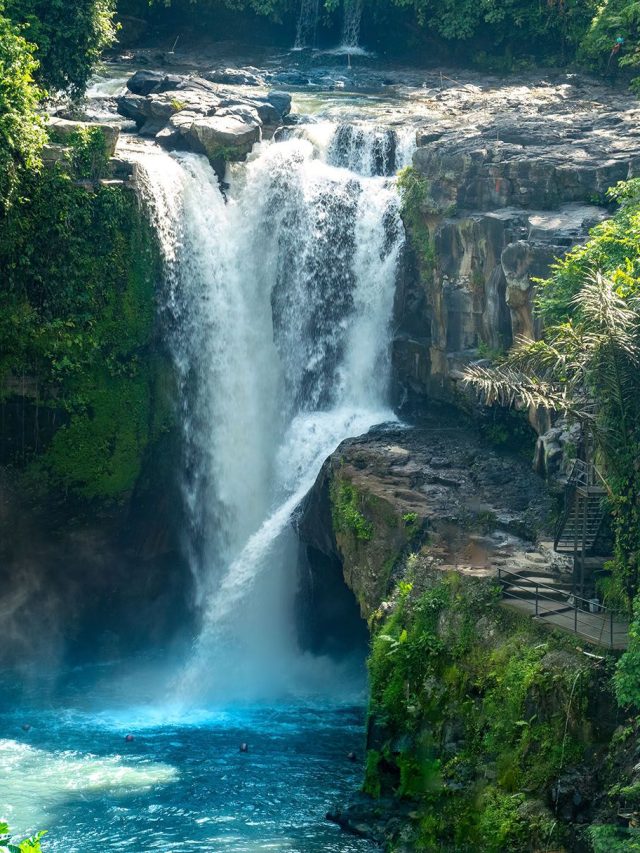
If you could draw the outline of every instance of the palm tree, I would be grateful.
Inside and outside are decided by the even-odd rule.
[[[620,297],[611,281],[597,271],[589,277],[572,301],[573,315],[569,321],[549,329],[542,341],[519,339],[505,358],[495,366],[470,365],[462,381],[476,389],[487,404],[497,403],[508,406],[518,403],[564,414],[578,422],[593,436],[599,457],[603,465],[612,500],[615,520],[616,554],[620,579],[630,599],[637,592],[640,549],[640,319],[638,301]]]

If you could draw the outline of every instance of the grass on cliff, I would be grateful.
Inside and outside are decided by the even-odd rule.
[[[371,684],[370,716],[376,733],[367,761],[364,790],[373,796],[390,795],[416,800],[415,818],[404,839],[423,851],[525,851],[532,840],[543,846],[562,840],[562,831],[548,805],[552,783],[562,770],[578,763],[595,740],[586,711],[595,676],[587,661],[568,651],[565,641],[540,632],[527,620],[498,606],[499,593],[494,585],[449,575],[434,578],[420,590],[407,583],[400,585],[396,609],[375,634],[369,665]]]

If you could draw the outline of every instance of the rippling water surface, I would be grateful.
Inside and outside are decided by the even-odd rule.
[[[362,755],[364,711],[360,706],[312,703],[191,711],[173,707],[106,705],[75,683],[73,701],[51,698],[44,708],[15,698],[15,691],[4,689],[0,694],[0,815],[7,818],[16,832],[25,833],[41,828],[49,829],[44,849],[49,853],[108,853],[112,851],[180,853],[184,851],[299,851],[305,853],[365,851],[373,848],[365,841],[347,836],[324,819],[333,802],[346,798],[359,785],[361,768],[347,759],[350,750]],[[241,742],[248,742],[249,754],[239,752]],[[136,737],[130,744],[124,741],[128,732]],[[33,727],[26,733],[22,727],[26,722]]]

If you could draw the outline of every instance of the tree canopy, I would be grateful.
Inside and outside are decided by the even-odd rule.
[[[35,47],[26,41],[12,22],[2,14],[2,7],[0,4],[0,210],[10,202],[16,190],[20,178],[25,171],[37,168],[39,161],[39,152],[44,139],[44,133],[36,111],[41,92],[34,83],[34,75],[37,69],[37,63],[34,57]]]
[[[37,46],[38,67],[34,72],[39,85],[50,91],[63,90],[76,94],[82,93],[94,66],[103,50],[115,40],[114,7],[112,0],[12,0],[6,0],[5,13],[14,23],[22,27],[26,38]]]
[[[457,55],[468,61],[505,70],[531,59],[560,62],[577,58],[590,67],[605,69],[616,37],[622,37],[624,42],[619,58],[621,67],[640,64],[640,0],[541,0],[537,3],[530,0],[363,0],[363,29],[382,49],[392,45],[399,51],[420,43],[441,46],[443,53],[457,47]],[[233,10],[238,13],[251,12],[279,21],[290,30],[294,29],[300,10],[300,0],[149,0],[119,0],[117,9],[124,14],[132,14],[152,20],[160,20],[171,6],[170,20],[200,23],[203,16],[223,10]],[[345,0],[323,0],[320,6],[322,20],[338,26]]]

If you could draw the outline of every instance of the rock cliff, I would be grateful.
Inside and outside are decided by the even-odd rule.
[[[552,502],[525,457],[497,451],[454,411],[432,405],[431,416],[411,429],[388,426],[342,444],[326,463],[302,509],[297,525],[319,588],[328,564],[340,566],[368,624],[371,637],[369,710],[363,792],[327,815],[349,832],[372,838],[389,851],[439,850],[452,852],[555,849],[577,851],[608,848],[592,845],[601,837],[618,837],[624,792],[634,790],[637,771],[632,755],[638,731],[625,726],[613,696],[611,678],[614,657],[502,601],[496,578],[501,569],[562,586],[570,579],[569,567],[545,539]]]
[[[574,74],[550,81],[530,77],[507,85],[471,77],[458,81],[435,81],[421,101],[430,114],[427,128],[419,133],[404,208],[411,246],[396,304],[397,330],[394,353],[399,402],[420,406],[426,396],[456,400],[459,371],[469,360],[489,356],[508,347],[517,335],[534,336],[538,333],[532,311],[536,279],[546,277],[555,258],[586,239],[590,228],[607,215],[607,188],[640,172],[640,109],[624,94]]]

